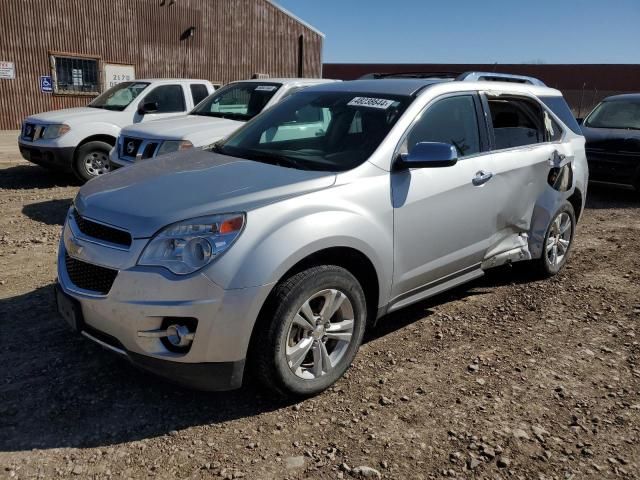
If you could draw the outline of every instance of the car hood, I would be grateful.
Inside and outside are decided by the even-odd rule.
[[[52,111],[40,113],[29,116],[26,120],[27,122],[42,123],[63,123],[70,124],[83,123],[90,121],[110,122],[111,119],[119,118],[123,112],[97,108],[83,107],[77,108],[72,108]]]
[[[203,116],[199,115],[188,115],[166,119],[162,119],[140,124],[132,125],[127,127],[121,131],[121,135],[147,139],[189,140],[196,146],[201,146],[209,144],[231,133],[244,124],[244,122],[227,119]]]
[[[148,238],[166,225],[189,218],[218,213],[245,211],[286,198],[329,187],[335,183],[335,174],[330,172],[300,170],[251,161],[198,150],[165,155],[150,161],[143,161],[131,166],[91,180],[80,189],[75,200],[75,205],[80,214],[89,218],[129,230],[135,238]]]
[[[585,137],[587,149],[598,149],[613,152],[625,152],[640,153],[640,130],[590,128],[582,125],[583,134]]]

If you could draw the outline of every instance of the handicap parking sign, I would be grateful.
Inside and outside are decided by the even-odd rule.
[[[40,76],[40,84],[41,92],[48,93],[52,92],[53,90],[51,76]]]

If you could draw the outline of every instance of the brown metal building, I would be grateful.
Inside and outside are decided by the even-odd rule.
[[[25,116],[38,112],[84,105],[113,82],[135,75],[135,78],[174,77],[207,79],[216,84],[260,74],[284,77],[320,77],[322,67],[321,58],[323,37],[321,33],[269,0],[32,0],[0,0],[0,129],[17,129]]]
[[[348,80],[356,79],[368,73],[427,72],[450,72],[483,71],[518,74],[538,77],[549,86],[561,90],[576,116],[582,116],[589,112],[601,99],[607,96],[620,93],[640,92],[640,65],[610,64],[567,64],[561,65],[539,64],[379,64],[325,64],[323,70],[324,77]]]

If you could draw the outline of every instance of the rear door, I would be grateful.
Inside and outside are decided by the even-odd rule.
[[[489,135],[492,148],[491,170],[494,176],[492,186],[498,207],[495,223],[496,227],[487,255],[487,259],[506,252],[513,252],[516,256],[522,248],[527,246],[527,233],[530,229],[536,203],[541,196],[549,187],[548,180],[550,169],[555,165],[572,161],[563,150],[562,144],[557,141],[562,137],[562,131],[538,101],[532,98],[507,95],[482,94],[482,99],[489,127]],[[494,266],[490,263],[484,266]]]

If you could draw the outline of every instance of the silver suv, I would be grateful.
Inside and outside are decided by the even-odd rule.
[[[545,276],[555,275],[568,260],[577,221],[585,203],[588,174],[582,134],[560,93],[531,78],[488,78],[475,74],[452,79],[385,79],[326,84],[301,91],[256,117],[214,148],[171,154],[96,179],[81,188],[67,217],[59,250],[57,300],[62,317],[85,336],[142,367],[181,383],[203,389],[239,388],[247,367],[269,388],[288,395],[314,395],[337,381],[353,361],[367,326],[386,314],[481,276],[488,268],[524,260]],[[279,132],[301,130],[284,141]],[[309,122],[323,127],[304,130]]]

